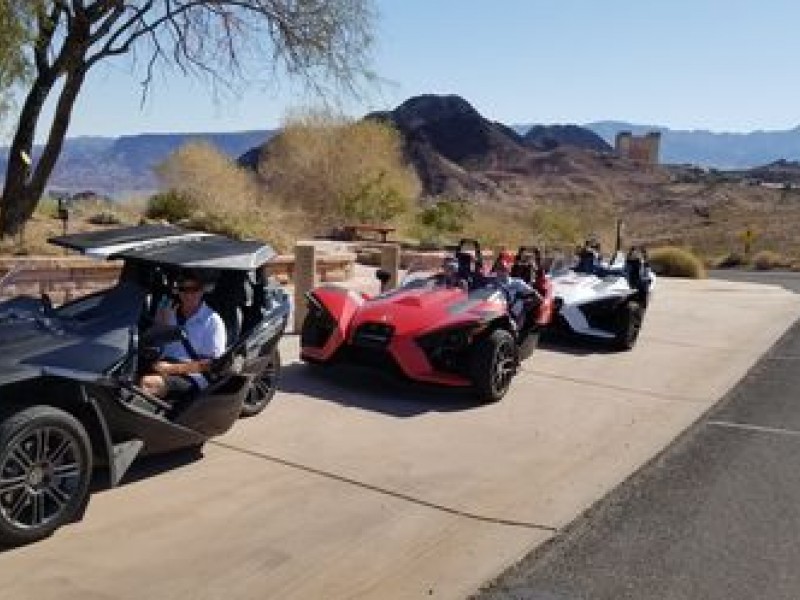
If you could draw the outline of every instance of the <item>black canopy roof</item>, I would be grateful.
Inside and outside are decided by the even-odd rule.
[[[168,225],[142,225],[132,227],[73,234],[51,238],[50,242],[94,257],[113,259],[119,258],[127,260],[171,265],[184,268],[250,270],[258,267],[276,255],[271,247],[259,241],[245,241],[235,240],[224,236],[193,231]]]

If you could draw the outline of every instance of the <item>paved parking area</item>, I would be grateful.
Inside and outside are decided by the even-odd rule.
[[[228,435],[207,445],[202,461],[162,461],[139,471],[127,485],[94,495],[84,520],[35,545],[0,553],[0,589],[10,598],[259,598],[462,598],[563,528],[652,457],[714,404],[800,314],[798,296],[778,287],[714,281],[661,281],[638,347],[630,353],[608,353],[589,346],[548,346],[529,359],[502,403],[475,407],[467,397],[402,385],[366,370],[315,370],[297,362],[297,337],[287,337],[282,346],[287,365],[281,392],[261,416],[240,422]]]

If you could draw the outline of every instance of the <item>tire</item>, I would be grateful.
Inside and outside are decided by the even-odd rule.
[[[249,417],[254,416],[262,412],[272,399],[276,392],[280,378],[281,363],[281,359],[277,344],[269,353],[270,360],[262,371],[258,373],[251,384],[251,387],[244,401],[240,416],[243,417]]]
[[[614,342],[617,349],[622,350],[631,350],[635,345],[639,335],[644,315],[644,310],[638,302],[633,301],[629,301],[620,308]]]
[[[470,369],[474,386],[479,398],[485,402],[498,402],[506,393],[517,367],[517,354],[516,343],[512,335],[504,329],[496,329],[487,336],[479,340],[472,349],[470,360]]]
[[[6,545],[19,545],[33,542],[49,536],[60,527],[75,520],[83,510],[88,499],[93,465],[91,445],[87,432],[80,422],[67,412],[50,406],[33,406],[11,414],[0,423],[0,542]]]

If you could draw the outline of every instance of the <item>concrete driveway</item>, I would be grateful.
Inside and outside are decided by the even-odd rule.
[[[284,340],[285,376],[281,392],[261,416],[240,422],[225,438],[207,444],[203,460],[180,462],[177,458],[144,465],[120,488],[95,494],[83,521],[63,529],[47,541],[0,554],[0,588],[4,597],[17,599],[198,598],[462,598],[557,532],[663,448],[723,395],[800,314],[799,297],[779,287],[730,282],[661,280],[638,346],[630,353],[610,353],[588,346],[548,346],[529,359],[502,403],[475,407],[467,396],[410,387],[365,370],[317,370],[297,363],[297,337]]]

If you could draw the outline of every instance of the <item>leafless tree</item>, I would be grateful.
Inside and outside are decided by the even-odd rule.
[[[75,101],[91,68],[105,60],[127,55],[144,64],[144,94],[152,86],[157,69],[167,66],[177,67],[183,74],[200,76],[211,82],[225,85],[242,80],[255,69],[276,76],[282,71],[320,90],[329,85],[353,91],[369,76],[368,63],[375,14],[370,0],[26,0],[30,5],[33,75],[21,105],[10,152],[0,209],[0,234],[15,235],[32,215],[61,152]],[[33,158],[33,144],[44,106],[49,97],[55,98],[55,110],[40,154]]]

